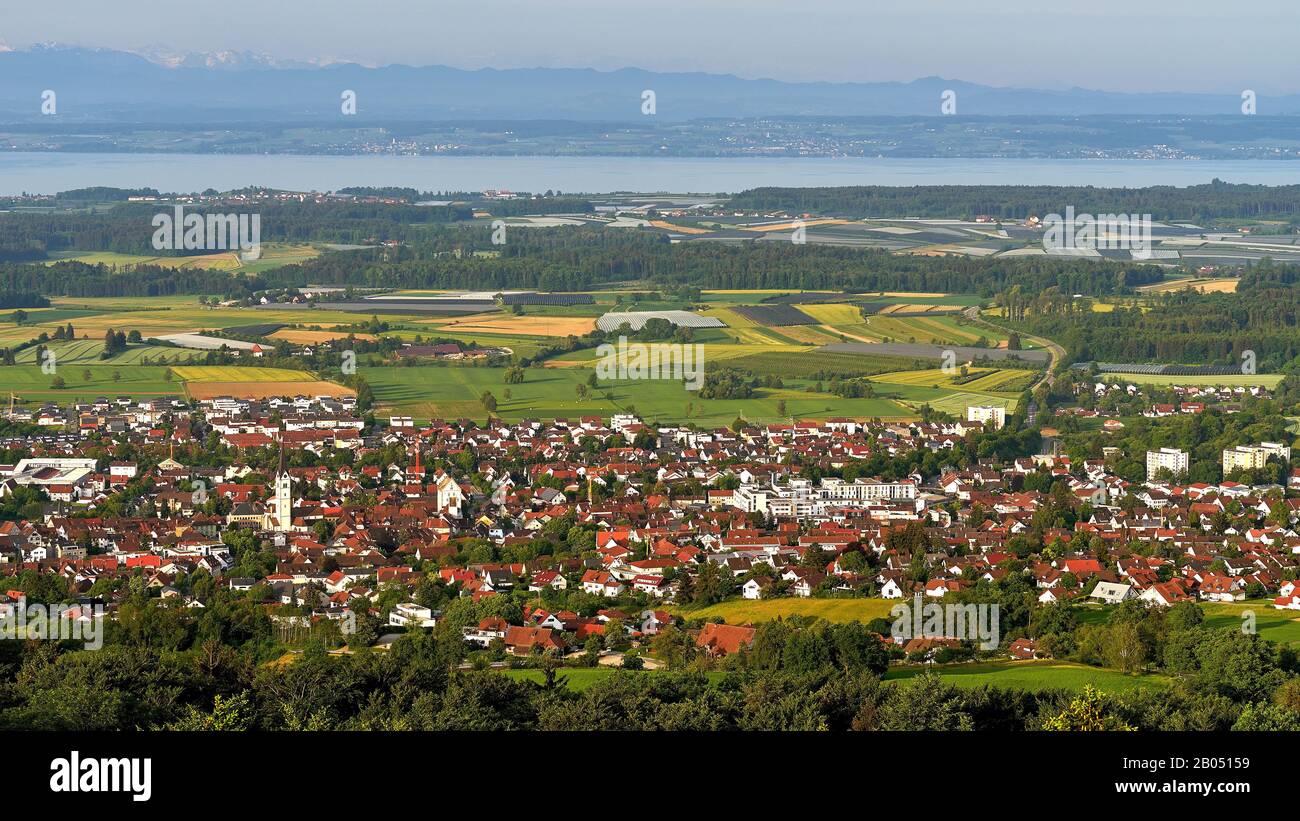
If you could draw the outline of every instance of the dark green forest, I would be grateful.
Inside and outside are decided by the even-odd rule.
[[[1023,220],[1030,216],[1061,212],[1068,203],[1079,212],[1147,214],[1158,220],[1260,219],[1264,218],[1293,219],[1300,211],[1300,185],[1280,186],[1229,184],[1217,179],[1208,184],[1184,187],[1160,186],[1141,188],[1119,188],[1048,186],[855,186],[812,188],[761,187],[744,191],[732,197],[729,204],[739,209],[770,210],[861,218],[900,215],[934,218],[973,218],[981,214],[1008,220]]]
[[[207,294],[240,297],[262,289],[298,287],[307,284],[396,288],[581,290],[616,282],[639,281],[667,287],[760,289],[764,288],[934,291],[991,295],[1017,284],[1027,291],[1039,291],[1055,286],[1067,292],[1099,296],[1128,293],[1136,286],[1160,281],[1163,275],[1157,266],[1110,262],[1080,263],[1047,257],[942,259],[893,255],[886,251],[770,243],[735,245],[702,242],[673,244],[665,237],[585,228],[515,230],[506,246],[492,246],[489,226],[425,225],[426,235],[401,246],[336,252],[253,276],[238,272],[134,266],[128,272],[112,266],[67,262],[46,265],[13,261],[0,262],[0,290],[68,296],[144,296],[178,294]],[[291,235],[267,229],[276,223],[263,215],[263,240],[356,242],[379,230],[372,221],[349,227],[341,222],[303,223]],[[97,250],[125,250],[111,246],[115,228],[102,227],[102,241],[88,239]],[[148,222],[141,222],[132,233],[148,241]],[[500,256],[475,256],[468,251],[498,251]],[[399,234],[407,228],[393,225],[390,232]]]
[[[137,581],[99,651],[80,651],[70,643],[0,641],[0,729],[51,730],[591,730],[1180,730],[1289,729],[1300,715],[1300,686],[1294,653],[1253,635],[1208,626],[1194,603],[1163,610],[1131,602],[1112,611],[1104,624],[1085,623],[1071,605],[1051,605],[1034,618],[1032,633],[1061,657],[1161,673],[1143,687],[1120,693],[956,687],[929,672],[903,682],[883,679],[891,654],[872,632],[888,625],[832,624],[798,617],[761,624],[750,649],[719,660],[702,657],[685,629],[667,628],[650,643],[668,671],[615,671],[583,690],[567,687],[569,669],[542,655],[514,659],[510,666],[535,668],[537,680],[522,680],[486,668],[492,652],[467,653],[459,627],[517,603],[507,597],[449,599],[445,618],[434,631],[408,633],[383,653],[360,645],[354,654],[329,655],[324,637],[315,637],[286,659],[265,610],[249,597],[214,591],[202,613],[150,600]],[[1010,629],[1022,635],[1034,593],[1016,573],[1017,584],[981,585],[971,600],[1001,602]],[[373,634],[378,624],[359,624],[358,634]],[[31,588],[31,578],[12,582]]]
[[[998,301],[1011,307],[1024,331],[1049,337],[1065,347],[1073,360],[1127,363],[1158,362],[1239,367],[1247,350],[1253,352],[1258,373],[1286,371],[1300,355],[1300,271],[1294,266],[1281,266],[1266,259],[1244,272],[1236,293],[1200,293],[1190,289],[1162,293],[1141,303],[1104,312],[1094,312],[1086,300],[1072,300],[1056,287],[1034,295],[1001,294]]]

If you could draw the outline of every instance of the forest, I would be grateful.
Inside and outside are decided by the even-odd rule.
[[[452,591],[419,591],[445,605],[444,618],[434,630],[407,633],[383,653],[361,645],[351,654],[330,656],[324,635],[312,638],[285,663],[266,663],[268,654],[284,653],[269,615],[247,595],[221,591],[200,575],[186,582],[209,590],[209,606],[199,612],[150,600],[138,578],[107,633],[103,649],[91,653],[53,642],[0,642],[0,728],[32,730],[591,730],[1174,730],[1289,729],[1300,712],[1300,686],[1294,653],[1255,635],[1209,627],[1195,603],[1164,610],[1131,602],[1110,612],[1105,623],[1083,623],[1072,605],[1051,605],[1034,619],[1032,633],[1059,656],[1093,664],[1122,662],[1122,670],[1150,673],[1146,685],[1107,694],[1090,688],[1033,690],[957,686],[927,671],[905,682],[883,678],[891,655],[872,633],[880,625],[834,624],[799,617],[763,623],[748,650],[718,660],[703,656],[685,629],[667,627],[650,642],[650,652],[668,664],[666,671],[613,671],[583,690],[566,685],[580,671],[541,656],[514,658],[509,667],[538,670],[540,680],[524,680],[487,667],[492,650],[467,653],[459,627],[519,605],[512,597],[455,598]],[[1010,615],[1029,613],[1033,593],[1017,573],[1018,584],[980,585],[979,599],[998,601]],[[5,581],[37,598],[57,597],[56,581],[25,576]],[[594,660],[601,638],[593,635],[584,655]],[[378,624],[360,624],[358,633],[373,633]],[[1024,634],[1023,618],[1007,626]]]
[[[1119,188],[1052,186],[856,186],[809,188],[761,187],[734,194],[728,204],[738,209],[831,215],[854,219],[898,216],[969,219],[984,215],[1003,220],[1024,220],[1030,216],[1062,213],[1066,205],[1073,205],[1078,212],[1148,214],[1157,220],[1183,220],[1196,221],[1275,218],[1290,221],[1300,212],[1300,185],[1278,186],[1231,184],[1217,179],[1207,184],[1184,187],[1160,186],[1141,188]]]
[[[0,262],[0,291],[37,292],[52,296],[143,296],[177,294],[207,294],[240,297],[269,288],[298,287],[305,284],[432,289],[526,289],[575,291],[631,280],[648,282],[666,288],[886,290],[926,292],[975,293],[989,297],[1014,285],[1031,292],[1056,287],[1064,292],[1101,296],[1130,293],[1137,286],[1161,281],[1163,274],[1157,266],[1131,263],[1074,261],[1042,257],[1000,258],[940,258],[897,256],[885,251],[780,243],[671,243],[667,237],[593,228],[517,229],[505,246],[493,246],[489,226],[424,225],[425,234],[400,246],[335,252],[258,274],[137,265],[128,278],[118,267],[68,262],[46,265],[14,261]],[[354,242],[374,236],[403,236],[409,226],[380,226],[366,218],[355,224],[343,219],[304,220],[285,226],[263,215],[263,240]],[[100,250],[113,250],[118,227],[102,225],[103,240],[81,238]],[[8,231],[11,249],[24,243],[17,223],[0,222],[0,232]],[[140,221],[137,232],[147,243],[147,221]],[[474,251],[494,252],[497,256],[474,255]],[[34,237],[44,229],[30,225]]]
[[[1088,300],[1074,300],[1059,288],[1050,288],[1032,297],[1021,298],[1014,289],[997,297],[1026,332],[1045,336],[1064,346],[1074,361],[1134,362],[1158,362],[1204,365],[1242,366],[1244,353],[1253,351],[1255,368],[1262,374],[1285,371],[1300,354],[1300,270],[1265,259],[1244,273],[1235,293],[1202,293],[1189,289],[1159,293],[1131,306],[1119,305],[1108,311],[1093,311]]]

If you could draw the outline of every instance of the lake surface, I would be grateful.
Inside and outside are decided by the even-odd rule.
[[[805,186],[967,184],[1142,186],[1203,184],[1217,177],[1231,183],[1300,184],[1300,161],[1087,160],[807,158],[759,158],[549,157],[527,156],[479,157],[366,155],[352,156],[129,154],[95,154],[0,152],[0,195],[55,192],[89,186],[152,187],[169,193],[259,185],[296,190],[333,190],[346,186],[404,186],[426,191],[478,191],[486,189],[604,193],[619,191],[690,193],[732,192],[759,186]]]

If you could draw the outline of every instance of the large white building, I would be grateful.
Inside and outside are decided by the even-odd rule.
[[[1169,448],[1162,448],[1158,451],[1146,451],[1146,475],[1148,480],[1152,479],[1159,470],[1166,469],[1175,474],[1185,473],[1188,469],[1189,463],[1189,454],[1185,451]]]
[[[1004,407],[987,405],[967,406],[966,421],[981,423],[994,429],[1000,429],[1005,425],[1006,411]]]
[[[1277,443],[1264,442],[1253,446],[1240,446],[1223,450],[1222,455],[1223,473],[1226,475],[1236,470],[1253,470],[1263,468],[1270,458],[1275,458],[1284,462],[1290,459],[1291,447]]]
[[[872,503],[915,500],[917,494],[915,481],[908,479],[890,482],[877,479],[857,479],[850,482],[837,478],[823,478],[819,486],[806,479],[794,479],[783,485],[760,486],[752,484],[742,485],[733,492],[733,505],[747,512],[760,512],[782,517],[803,517],[823,514],[828,508],[864,507]]]

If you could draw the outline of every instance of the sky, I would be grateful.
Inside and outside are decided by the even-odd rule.
[[[132,50],[156,48],[178,51],[243,50],[296,60],[345,60],[368,64],[448,65],[462,68],[585,67],[607,70],[631,66],[659,71],[703,71],[795,81],[907,81],[930,75],[1000,86],[1234,93],[1246,87],[1265,94],[1300,93],[1300,4],[1292,0],[1088,0],[1074,3],[932,0],[656,0],[649,4],[602,0],[491,0],[487,2],[442,2],[438,0],[231,0],[160,3],[155,0],[58,0],[57,4],[3,0],[0,39],[17,48],[48,42]]]

